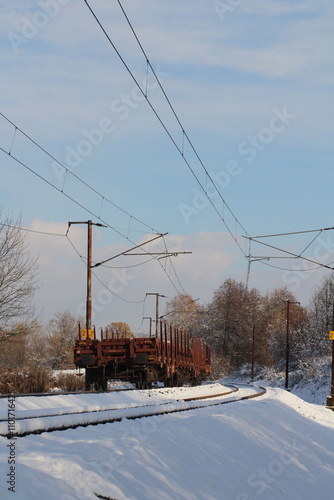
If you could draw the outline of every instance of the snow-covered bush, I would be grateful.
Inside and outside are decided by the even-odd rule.
[[[44,367],[35,368],[26,367],[21,369],[3,369],[2,371],[0,383],[0,394],[19,393],[27,393],[25,394],[34,393],[46,392],[49,390],[52,383],[51,370]]]
[[[84,390],[85,386],[85,378],[83,373],[79,375],[71,370],[67,371],[59,370],[61,371],[53,371],[53,385],[52,390],[75,391]]]

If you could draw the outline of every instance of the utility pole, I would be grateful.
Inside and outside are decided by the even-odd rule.
[[[334,410],[334,302],[333,304],[333,320],[332,331],[329,332],[329,338],[332,342],[332,365],[331,386],[331,391],[330,396],[328,396],[326,400],[326,404],[330,409]]]
[[[286,340],[286,369],[285,384],[285,388],[288,389],[289,365],[290,351],[290,304],[296,304],[300,305],[300,302],[292,301],[287,300],[287,319]]]
[[[252,337],[252,357],[251,374],[251,381],[253,381],[254,377],[254,371],[255,353],[255,324],[253,324]]]
[[[155,295],[156,297],[156,318],[155,323],[156,321],[155,330],[155,336],[158,337],[158,329],[159,311],[159,297],[167,298],[167,297],[158,293],[146,293],[146,296],[151,295]]]
[[[92,286],[92,268],[91,270],[92,262],[92,221],[88,219],[87,224],[87,265],[87,283],[86,306],[86,321],[87,339],[88,337],[88,333],[92,326],[92,292],[91,294]]]
[[[149,333],[149,337],[153,336],[152,335],[152,317],[143,317],[143,319],[149,319],[150,321]]]
[[[89,333],[92,328],[92,266],[92,226],[94,225],[100,227],[108,227],[100,223],[93,223],[92,220],[81,222],[69,222],[68,227],[74,224],[87,224],[87,282],[86,305],[86,335],[89,339]]]

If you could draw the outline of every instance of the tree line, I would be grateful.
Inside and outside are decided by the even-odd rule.
[[[314,292],[308,308],[301,306],[294,294],[284,287],[262,294],[255,288],[247,289],[244,283],[231,279],[226,279],[214,293],[211,302],[203,306],[192,300],[191,296],[184,294],[177,296],[167,304],[167,319],[187,329],[193,335],[199,336],[210,345],[214,359],[219,359],[219,364],[234,370],[246,363],[250,363],[253,351],[257,366],[283,368],[286,358],[287,324],[289,320],[290,357],[291,368],[297,368],[300,363],[306,360],[330,355],[330,343],[328,339],[328,332],[333,329],[334,279],[334,273],[323,279],[320,285]]]

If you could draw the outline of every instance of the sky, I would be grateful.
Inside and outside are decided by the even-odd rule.
[[[110,227],[93,229],[93,262],[99,262],[153,238],[156,233],[168,235],[144,246],[145,256],[121,256],[96,269],[93,284],[93,309],[96,328],[114,321],[127,321],[136,333],[147,330],[149,317],[155,316],[155,299],[145,293],[161,293],[159,313],[163,313],[166,302],[178,293],[188,293],[202,304],[210,303],[214,292],[228,277],[246,283],[248,255],[252,256],[248,284],[264,293],[286,285],[304,305],[309,305],[314,289],[330,271],[318,265],[334,263],[334,231],[270,237],[259,241],[311,260],[301,260],[249,239],[258,236],[332,228],[333,86],[333,32],[334,4],[329,0],[281,1],[199,1],[111,1],[49,0],[30,1],[14,0],[0,3],[1,63],[0,102],[0,205],[12,213],[14,219],[21,213],[24,228],[56,235],[25,232],[31,253],[39,258],[39,287],[35,299],[41,319],[48,320],[57,312],[69,309],[75,315],[84,314],[85,290],[86,224],[72,226],[65,237],[69,221],[101,221]],[[146,252],[193,252],[157,259]],[[132,32],[121,6],[129,19],[138,40]]]

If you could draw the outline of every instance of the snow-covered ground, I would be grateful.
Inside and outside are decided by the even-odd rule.
[[[309,500],[333,498],[334,487],[334,413],[322,406],[305,402],[293,394],[278,388],[269,388],[266,394],[258,398],[222,405],[190,410],[185,412],[117,422],[23,437],[13,440],[0,437],[0,498],[20,500],[40,499],[57,500],[96,500],[97,495],[118,500]],[[107,405],[120,409],[138,405],[168,403],[209,389],[205,385],[201,388],[190,388],[98,394],[22,398],[16,401],[15,417],[26,412],[48,412],[56,408],[69,409],[78,407],[95,408]],[[6,416],[8,400],[0,400],[0,409]],[[8,490],[11,472],[15,493]],[[15,458],[15,465],[7,462]]]
[[[235,390],[235,388],[225,387],[217,383],[198,387],[164,388],[153,390],[137,390],[125,393],[75,394],[37,397],[39,396],[21,397],[16,398],[15,411],[15,433],[20,436],[30,432],[62,429],[90,423],[104,422],[124,418],[145,416],[184,409],[189,409],[201,406],[214,405],[222,399],[227,399],[227,395]],[[14,431],[8,428],[8,404],[4,398],[0,403],[0,436],[7,436]],[[236,397],[228,397],[229,401],[239,397],[246,396],[259,391],[251,387],[241,389]],[[206,397],[214,395],[214,399],[202,401],[188,401],[189,397],[198,398]]]

